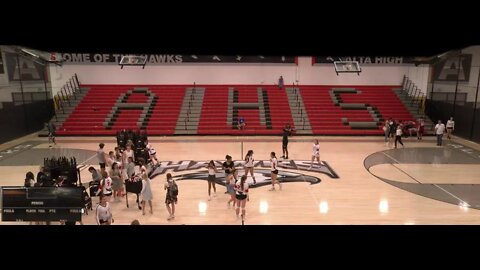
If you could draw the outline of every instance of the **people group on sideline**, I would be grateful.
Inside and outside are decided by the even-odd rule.
[[[387,146],[391,147],[391,143],[393,143],[393,147],[397,149],[398,143],[403,146],[404,146],[402,138],[407,138],[412,137],[416,135],[417,140],[421,141],[426,133],[426,123],[424,118],[420,117],[418,120],[414,121],[411,120],[407,121],[398,120],[390,118],[387,119],[383,122],[382,129],[384,133],[384,139]],[[443,142],[443,137],[445,133],[450,140],[455,129],[455,122],[453,117],[450,117],[445,124],[440,119],[436,124],[433,129],[433,133],[436,137],[436,146],[442,146]]]

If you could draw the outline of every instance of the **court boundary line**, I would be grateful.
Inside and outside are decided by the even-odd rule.
[[[462,203],[466,206],[468,207],[471,205],[459,197],[441,187],[437,184],[426,184],[428,185],[432,185],[441,190],[450,196],[456,199]],[[413,180],[423,185],[425,183],[422,183],[412,176],[400,168],[396,166],[392,163],[389,164],[391,165],[409,177]],[[383,154],[390,158],[399,164],[403,164],[399,162],[394,158],[387,154],[383,152],[381,153]]]

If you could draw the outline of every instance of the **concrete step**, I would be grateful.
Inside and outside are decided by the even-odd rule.
[[[177,130],[176,128],[175,133],[175,134],[184,135],[192,135],[197,134],[197,131],[195,130]]]
[[[176,128],[177,127],[182,129],[186,127],[184,126],[196,126],[198,127],[199,122],[195,121],[179,121],[178,120]]]
[[[179,114],[179,117],[185,117],[183,118],[189,117],[191,118],[200,117],[201,114],[199,113],[192,113],[188,114],[185,112],[183,112]]]
[[[296,134],[312,134],[312,130],[310,128],[309,130],[305,129],[306,130],[296,130]]]

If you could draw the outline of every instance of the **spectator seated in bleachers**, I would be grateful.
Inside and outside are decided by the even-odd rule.
[[[237,128],[240,130],[244,130],[246,125],[245,120],[243,117],[240,117],[238,121]]]

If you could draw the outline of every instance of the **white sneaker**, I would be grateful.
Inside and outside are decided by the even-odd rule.
[[[213,197],[217,197],[216,191],[213,195]]]
[[[211,196],[209,196],[208,201],[211,201]]]
[[[279,183],[279,187],[281,188],[279,188],[281,192],[282,188],[282,184]]]
[[[275,191],[275,188],[272,188],[267,191]]]

